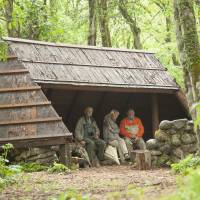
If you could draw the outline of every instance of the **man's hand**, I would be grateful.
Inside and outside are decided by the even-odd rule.
[[[137,142],[140,138],[139,137],[135,137],[135,141]]]
[[[85,146],[86,142],[83,140],[79,143],[84,146]]]

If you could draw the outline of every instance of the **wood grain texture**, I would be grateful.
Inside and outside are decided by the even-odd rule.
[[[142,51],[108,48],[88,47],[76,46],[61,44],[49,43],[10,38],[4,39],[9,43],[9,47],[12,51],[21,61],[24,67],[29,70],[32,78],[39,83],[50,83],[68,85],[87,86],[132,88],[153,88],[165,90],[178,90],[179,86],[175,82],[164,67],[163,67],[154,54]]]

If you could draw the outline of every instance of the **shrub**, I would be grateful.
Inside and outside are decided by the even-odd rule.
[[[36,172],[46,170],[48,169],[48,167],[44,165],[42,165],[38,163],[33,162],[31,163],[20,163],[20,164],[22,171],[27,172]]]
[[[171,167],[174,172],[184,174],[182,175],[187,175],[190,171],[191,169],[195,169],[199,167],[200,165],[200,157],[198,156],[189,155],[184,159],[182,160],[178,163],[172,164]]]
[[[183,179],[179,185],[178,190],[173,194],[166,197],[164,197],[160,200],[172,200],[170,199],[177,200],[200,200],[200,168],[193,170],[191,169],[190,173],[187,176],[183,177]]]
[[[0,156],[0,189],[4,188],[4,187],[10,183],[12,183],[16,181],[16,177],[15,175],[21,171],[18,167],[19,166],[10,165],[9,167],[9,159],[8,161],[7,156],[10,150],[13,149],[13,145],[8,143],[2,146],[3,152]]]
[[[58,173],[65,172],[63,173],[70,172],[70,169],[64,165],[63,164],[54,162],[53,166],[49,167],[48,172],[52,173],[56,172]]]

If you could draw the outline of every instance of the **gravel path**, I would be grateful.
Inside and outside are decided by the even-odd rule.
[[[90,199],[94,200],[127,199],[132,199],[157,200],[161,196],[173,192],[176,187],[176,176],[172,175],[169,169],[157,169],[146,171],[140,171],[133,169],[129,166],[106,166],[106,167],[86,169],[80,170],[75,171],[69,174],[50,174],[46,172],[25,173],[20,179],[19,183],[6,188],[0,195],[0,199],[5,200],[10,199],[36,200],[43,200],[56,198],[60,193],[69,189],[75,189],[79,192],[89,195]],[[144,198],[140,198],[143,192],[144,192]]]

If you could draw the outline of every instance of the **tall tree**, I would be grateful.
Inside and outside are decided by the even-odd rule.
[[[105,47],[111,47],[111,39],[109,27],[108,9],[107,2],[108,4],[107,0],[98,0],[99,19],[100,27],[101,37],[102,41],[102,45]]]
[[[176,24],[176,31],[178,48],[179,50],[181,63],[183,67],[184,73],[184,78],[186,91],[186,95],[188,100],[189,106],[192,109],[196,104],[200,102],[200,92],[199,88],[200,84],[200,56],[199,52],[200,48],[197,31],[195,14],[194,9],[194,0],[174,0],[174,16]],[[199,107],[195,107],[199,109],[196,109],[192,112],[191,112],[193,120],[196,122],[200,111]],[[199,129],[197,129],[197,137],[199,142]]]
[[[171,43],[172,41],[172,33],[173,25],[171,13],[171,5],[170,0],[153,0],[154,3],[159,7],[163,14],[165,18],[166,35],[165,42],[167,43]],[[173,51],[172,54],[172,61],[175,66],[179,66],[180,64],[175,53]],[[168,46],[169,51],[171,51],[171,50]]]
[[[127,0],[119,0],[119,9],[122,15],[126,21],[129,25],[132,33],[133,34],[134,44],[134,48],[138,49],[142,49],[143,48],[142,45],[141,38],[140,34],[141,36],[141,31],[138,25],[137,24],[137,20],[135,15],[135,13],[133,18],[130,13],[128,11]],[[134,11],[133,12],[134,14]]]
[[[13,8],[14,0],[3,0],[4,17],[6,22],[6,25],[8,36],[13,37],[15,37],[15,29],[12,23],[13,21]]]
[[[96,46],[97,29],[96,16],[97,3],[96,0],[88,0],[89,6],[89,24],[88,39],[88,45],[91,45]]]

